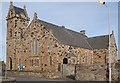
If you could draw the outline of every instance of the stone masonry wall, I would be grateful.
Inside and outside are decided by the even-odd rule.
[[[50,72],[46,71],[48,72],[44,71],[18,71],[20,72],[16,71],[7,71],[7,76],[13,77],[11,76],[15,77],[13,76],[21,76],[19,77],[24,76],[25,76],[29,77],[27,76],[32,77],[37,77],[42,78],[40,77],[45,78],[62,78],[62,73],[60,72]]]
[[[74,78],[75,74],[75,65],[67,64],[68,65],[64,64],[63,65],[62,75],[65,77],[67,76],[71,77],[70,76],[72,77],[73,76]]]
[[[81,81],[106,81],[107,80],[106,76],[107,74],[106,70],[107,72],[107,67],[104,65],[87,65],[83,64],[85,65],[77,65],[76,68],[76,75],[75,79]]]
[[[118,80],[120,83],[120,60],[117,61],[119,62],[115,65],[115,69],[117,69],[118,73]]]
[[[106,55],[108,54],[108,50],[106,49],[101,49],[97,50],[97,49],[93,51],[94,60],[94,64],[103,65],[105,65],[106,61]]]
[[[84,64],[86,65],[77,65],[76,68],[76,74],[75,78],[76,80],[85,81],[108,81],[109,77],[109,71],[107,70],[109,70],[107,66],[105,65],[95,65],[97,64],[92,65],[88,65]],[[118,66],[116,67],[112,67],[112,81],[118,81],[119,72],[117,71],[119,71],[119,67]]]

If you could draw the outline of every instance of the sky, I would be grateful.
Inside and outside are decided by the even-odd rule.
[[[80,32],[80,30],[86,30],[86,35],[89,37],[97,36],[101,35],[105,35],[108,34],[108,10],[104,5],[100,5],[97,1],[92,1],[87,2],[87,0],[84,1],[86,2],[77,2],[77,0],[72,1],[64,0],[67,2],[60,2],[57,0],[49,0],[49,3],[48,0],[41,0],[41,2],[37,2],[37,0],[34,1],[36,2],[28,2],[27,0],[23,0],[26,2],[19,2],[19,0],[16,1],[18,2],[14,2],[16,0],[13,0],[13,4],[18,7],[19,7],[23,8],[25,4],[26,6],[27,12],[30,18],[30,22],[33,18],[34,12],[37,12],[38,18],[45,21],[61,26],[65,26],[67,28],[75,31]],[[6,2],[4,2],[0,3],[0,12],[1,10],[2,14],[0,14],[0,35],[0,60],[6,60],[6,17],[8,13],[10,3],[6,0]],[[118,47],[118,0],[109,0],[112,2],[106,2],[106,4],[110,9],[110,26],[111,32],[114,31],[115,37],[115,39]]]

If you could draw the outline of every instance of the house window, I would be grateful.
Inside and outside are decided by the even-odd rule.
[[[12,37],[12,29],[10,29],[10,37]]]
[[[38,40],[34,39],[34,54],[37,54],[37,41]]]

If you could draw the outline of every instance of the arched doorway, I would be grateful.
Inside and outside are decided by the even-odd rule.
[[[12,58],[10,58],[10,70],[12,70]]]
[[[63,64],[68,64],[68,59],[66,58],[63,59]]]

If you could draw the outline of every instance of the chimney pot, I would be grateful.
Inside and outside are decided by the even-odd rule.
[[[81,30],[80,33],[80,34],[85,35],[85,30]]]

